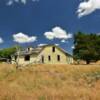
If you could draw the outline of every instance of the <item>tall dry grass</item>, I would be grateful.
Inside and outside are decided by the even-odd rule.
[[[0,100],[100,100],[100,65],[34,65],[28,66],[24,68],[20,68],[19,70],[16,70],[14,65],[4,64],[0,64]]]

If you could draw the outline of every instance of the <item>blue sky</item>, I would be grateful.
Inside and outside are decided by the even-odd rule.
[[[78,9],[78,7],[81,7],[81,4],[84,3],[84,0],[38,0],[40,1],[25,0],[29,2],[26,2],[22,3],[21,1],[17,2],[12,2],[11,4],[7,4],[10,3],[7,1],[14,1],[12,0],[0,0],[0,36],[3,40],[4,42],[0,44],[0,48],[4,48],[12,46],[16,44],[16,43],[13,39],[13,35],[18,33],[20,32],[25,34],[30,37],[32,36],[36,36],[37,38],[37,40],[33,42],[29,43],[19,44],[24,46],[26,45],[30,45],[47,44],[59,44],[62,48],[66,49],[70,54],[72,51],[73,39],[71,38],[67,39],[59,38],[57,37],[53,39],[49,39],[44,35],[46,31],[47,32],[52,32],[52,30],[56,27],[62,28],[64,32],[65,30],[67,34],[74,34],[78,31],[81,31],[87,33],[93,33],[98,34],[100,31],[100,13],[99,9],[100,7],[97,8],[92,5],[91,7],[92,11],[88,13],[88,10],[89,12],[90,8],[84,8],[84,4],[82,7],[87,11],[84,15],[81,16],[77,14],[82,12],[80,12],[76,13]],[[85,5],[89,5],[90,4],[88,0]],[[96,4],[100,1],[96,0]],[[60,42],[63,40],[65,40],[64,42]],[[95,0],[91,0],[89,1],[93,1]]]

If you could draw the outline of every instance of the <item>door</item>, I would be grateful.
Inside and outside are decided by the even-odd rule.
[[[42,56],[42,63],[44,63],[44,56],[42,54],[41,58]]]

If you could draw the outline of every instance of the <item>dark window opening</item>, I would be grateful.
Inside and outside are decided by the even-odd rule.
[[[15,56],[15,60],[17,60],[17,56]]]
[[[26,55],[24,59],[26,61],[30,61],[30,55]]]
[[[30,48],[28,48],[28,51],[30,51]]]
[[[57,55],[57,60],[60,61],[60,55]]]
[[[55,47],[52,47],[52,52],[55,52]]]
[[[51,61],[51,56],[48,56],[48,61]]]
[[[44,56],[42,56],[42,63],[44,63]]]

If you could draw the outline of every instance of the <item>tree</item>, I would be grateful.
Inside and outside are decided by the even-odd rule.
[[[81,32],[77,32],[79,33],[75,34],[74,39],[74,43],[75,47],[74,52],[74,56],[76,59],[80,59],[85,60],[87,64],[88,64],[93,61],[95,62],[100,59],[100,36],[95,34],[85,34]]]
[[[17,51],[16,46],[8,48],[7,48],[0,50],[0,58],[2,58],[11,59],[11,55],[12,55]],[[17,48],[20,48],[18,45]]]

